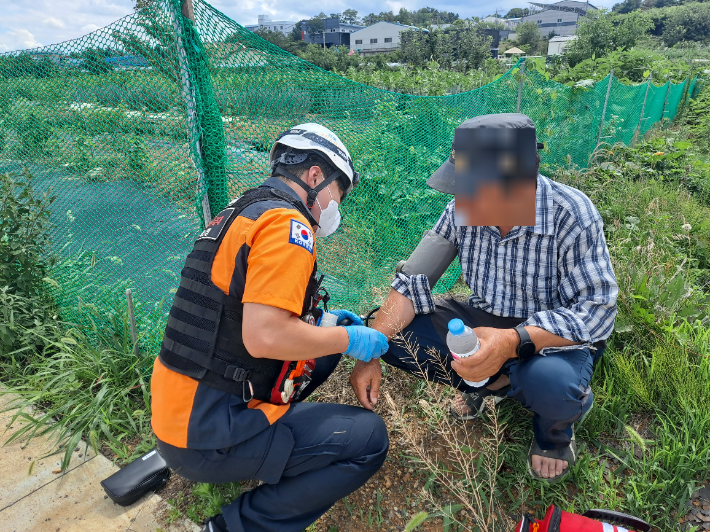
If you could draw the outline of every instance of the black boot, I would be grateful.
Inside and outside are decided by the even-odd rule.
[[[209,518],[203,523],[205,525],[201,532],[229,532],[227,528],[226,523],[221,513],[217,515]]]

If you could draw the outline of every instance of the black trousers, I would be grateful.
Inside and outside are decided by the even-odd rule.
[[[489,382],[493,383],[501,375],[509,375],[511,386],[508,396],[517,399],[526,408],[534,412],[533,425],[535,437],[542,449],[562,448],[569,445],[572,434],[572,423],[580,418],[593,405],[593,394],[589,385],[592,377],[594,361],[601,357],[606,344],[600,343],[593,349],[577,346],[546,349],[544,355],[538,354],[523,362],[511,358]],[[510,318],[494,316],[462,302],[447,299],[436,301],[435,311],[430,314],[416,316],[403,333],[410,347],[414,345],[414,357],[403,341],[391,340],[389,350],[382,358],[386,363],[431,381],[448,384],[464,392],[469,392],[475,389],[466,384],[462,378],[451,369],[451,358],[446,345],[447,324],[451,319],[458,318],[470,327],[512,328],[526,320],[519,318]]]
[[[243,494],[230,504],[223,506],[222,510],[229,532],[301,532],[320,517],[336,502],[356,490],[378,471],[387,456],[389,444],[386,426],[378,415],[362,408],[337,404],[311,403],[298,402],[291,405],[286,414],[276,421],[279,430],[272,431],[270,443],[258,437],[226,449],[204,450],[178,448],[159,441],[159,449],[171,468],[178,474],[193,481],[211,483],[223,483],[257,478],[268,482]],[[318,359],[311,384],[304,392],[303,400],[326,380],[336,367],[341,354]],[[279,439],[291,448],[289,455],[272,464],[264,463],[265,445],[277,446],[281,443]]]

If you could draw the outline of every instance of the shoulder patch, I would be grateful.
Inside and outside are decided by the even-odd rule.
[[[303,223],[294,219],[291,219],[289,242],[304,248],[312,254],[313,254],[314,242],[314,238],[312,232],[312,230]]]
[[[231,217],[235,209],[233,208],[227,208],[221,212],[214,218],[200,235],[197,240],[210,240],[215,241],[218,239],[225,227],[227,222]]]

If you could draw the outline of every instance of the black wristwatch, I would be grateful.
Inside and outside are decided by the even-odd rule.
[[[515,328],[520,340],[516,350],[517,355],[520,360],[527,360],[535,354],[536,348],[524,326],[520,325],[515,327]]]

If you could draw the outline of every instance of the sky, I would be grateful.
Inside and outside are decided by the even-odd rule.
[[[0,0],[0,53],[37,47],[60,42],[80,37],[133,12],[134,1],[128,0]],[[526,0],[439,0],[435,2],[431,0],[331,0],[324,9],[324,2],[315,0],[210,0],[213,6],[242,25],[256,24],[258,14],[268,14],[274,20],[300,20],[317,14],[323,10],[330,14],[350,8],[356,9],[360,16],[392,10],[396,12],[403,7],[414,10],[427,6],[435,7],[440,10],[458,13],[460,17],[485,16],[497,11],[503,15],[512,7],[524,7],[528,5]],[[592,0],[592,4],[598,7],[610,7],[619,0]]]

